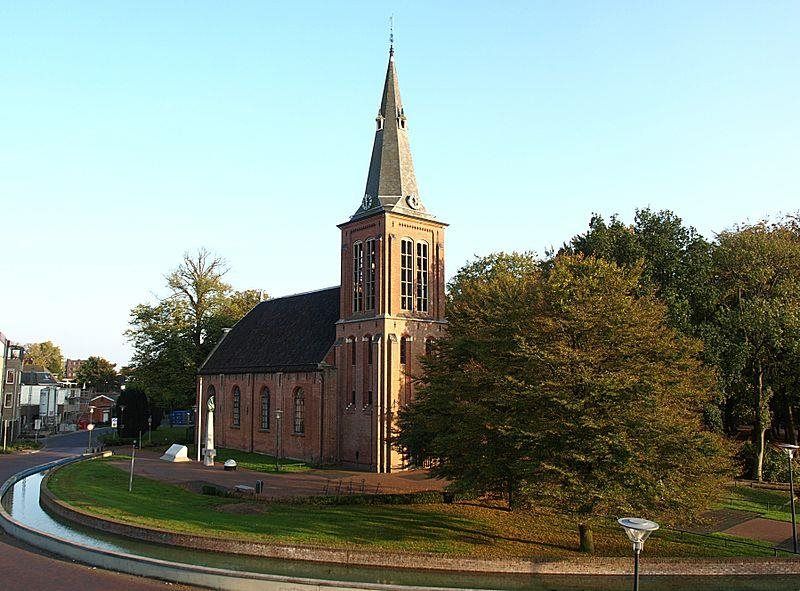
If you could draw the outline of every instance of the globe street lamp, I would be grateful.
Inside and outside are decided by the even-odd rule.
[[[796,523],[795,498],[793,480],[793,456],[796,450],[800,449],[800,446],[789,444],[778,444],[779,448],[786,452],[788,458],[789,468],[789,475],[791,504],[792,526],[793,553],[798,553],[798,545]]]
[[[634,552],[634,579],[633,590],[638,591],[639,585],[639,556],[643,548],[644,543],[653,531],[659,530],[659,525],[655,522],[640,518],[629,518],[618,518],[618,523],[622,526],[627,536],[632,543]]]
[[[96,407],[92,406],[89,406],[89,411],[90,415],[89,417],[89,421],[87,425],[87,429],[89,433],[89,445],[88,452],[91,453],[92,451],[92,432],[94,428],[93,419],[93,413]]]

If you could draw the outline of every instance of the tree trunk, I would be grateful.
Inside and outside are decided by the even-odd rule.
[[[753,435],[754,441],[753,440],[756,456],[756,461],[754,478],[759,482],[763,481],[763,462],[765,450],[765,436],[766,426],[764,426],[762,405],[763,397],[763,370],[760,360],[756,362],[754,374],[754,409],[755,415]]]
[[[792,406],[791,402],[787,402],[787,431],[788,429],[787,438],[788,442],[794,445],[797,445],[797,434],[795,422],[794,417],[794,410]]]
[[[580,540],[579,545],[579,551],[587,553],[593,553],[595,548],[594,546],[593,535],[592,531],[588,524],[584,523],[579,523],[579,536]]]

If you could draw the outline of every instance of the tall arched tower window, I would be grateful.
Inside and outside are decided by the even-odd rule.
[[[401,242],[401,308],[404,310],[413,310],[413,241],[409,239],[403,239]]]
[[[268,388],[264,387],[261,394],[261,430],[268,430],[270,427],[270,411],[271,403],[270,392]]]
[[[375,239],[368,239],[365,243],[365,251],[364,255],[366,268],[365,285],[365,310],[374,310],[376,303],[376,286],[377,264],[377,252]]]
[[[416,309],[420,312],[428,312],[428,269],[429,263],[428,244],[421,241],[417,243],[417,270],[416,293]]]
[[[303,388],[296,388],[294,395],[294,421],[293,432],[296,434],[304,434],[305,426],[304,392]]]
[[[408,338],[404,335],[400,340],[400,361],[401,365],[406,365],[408,357]]]
[[[364,246],[362,242],[355,242],[353,246],[353,312],[364,311],[364,263],[363,256]]]
[[[241,422],[241,394],[240,390],[238,386],[234,386],[232,393],[232,426],[240,426]]]

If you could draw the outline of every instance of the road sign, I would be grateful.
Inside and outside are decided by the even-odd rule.
[[[95,427],[95,425],[91,423],[89,423],[86,428],[86,429],[90,431],[94,429]]]
[[[118,426],[118,419],[117,417],[113,417],[111,420],[111,427],[113,428],[117,428]]]
[[[39,430],[41,429],[41,419],[37,418],[34,423],[34,429],[38,431]]]

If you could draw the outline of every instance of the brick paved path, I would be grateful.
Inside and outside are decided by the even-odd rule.
[[[343,470],[318,469],[298,472],[264,473],[241,469],[225,472],[220,461],[211,468],[197,462],[171,463],[159,459],[160,453],[147,450],[137,451],[135,474],[149,478],[180,485],[204,482],[230,488],[238,484],[254,486],[257,479],[264,481],[264,497],[269,498],[318,495],[339,493],[344,494],[361,492],[362,486],[365,493],[402,493],[444,489],[446,481],[427,478],[427,471],[410,471],[388,474],[380,474]],[[112,462],[122,469],[129,469],[129,461]],[[119,453],[128,453],[124,448]]]

